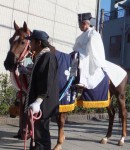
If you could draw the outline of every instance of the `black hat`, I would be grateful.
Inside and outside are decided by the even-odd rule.
[[[44,41],[48,41],[49,36],[46,32],[38,30],[33,30],[33,31],[31,35],[31,36],[26,37],[26,39],[30,40],[35,39],[41,40]]]
[[[78,14],[78,19],[79,23],[80,23],[86,20],[90,20],[92,17],[91,13],[81,13],[83,14]]]

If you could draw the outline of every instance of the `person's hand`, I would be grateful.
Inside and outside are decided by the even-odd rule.
[[[44,99],[38,98],[37,97],[36,101],[29,105],[29,109],[31,109],[33,114],[36,114],[40,112],[40,106],[43,100]]]

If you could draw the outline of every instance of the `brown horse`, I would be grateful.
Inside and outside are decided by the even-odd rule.
[[[6,60],[5,61],[5,68],[11,71],[12,73],[15,69],[16,71],[17,66],[19,63],[18,61],[23,51],[27,46],[27,42],[28,42],[25,38],[29,33],[29,28],[28,30],[27,25],[25,22],[22,28],[19,28],[17,24],[14,22],[15,33],[11,39],[10,40],[10,44],[11,44],[9,53],[10,52],[13,53],[13,58],[9,59],[8,53]],[[127,75],[123,80],[118,87],[115,87],[110,81],[110,87],[109,87],[111,99],[112,102],[112,96],[114,95],[116,96],[119,107],[119,116],[122,120],[122,135],[120,140],[118,143],[118,145],[122,145],[124,144],[124,140],[126,136],[127,117],[126,116],[127,110],[126,112],[125,100],[126,102],[125,94],[127,82]],[[58,150],[61,149],[61,146],[64,141],[65,138],[64,133],[64,127],[66,116],[66,112],[62,113],[59,113],[58,117],[57,115],[58,131],[58,138],[56,146],[55,145],[54,150]],[[108,131],[106,135],[101,141],[102,144],[107,143],[108,139],[111,137],[112,133],[113,122],[114,122],[115,111],[111,104],[112,103],[110,103],[109,107],[107,107],[109,118],[109,122]],[[26,56],[25,54],[24,56]],[[29,48],[29,45],[28,46]],[[118,73],[117,74],[118,76]]]
[[[10,75],[12,83],[18,91],[18,97],[16,98],[20,99],[20,108],[21,109],[17,110],[17,107],[13,106],[10,108],[10,114],[16,115],[20,115],[20,124],[19,137],[21,136],[23,140],[23,129],[25,128],[24,111],[23,113],[24,107],[24,102],[25,102],[28,85],[28,78],[26,74],[24,73],[19,72],[19,69],[23,67],[23,63],[25,58],[29,53],[30,48],[29,45],[30,44],[28,40],[25,39],[26,36],[30,35],[30,31],[27,27],[26,21],[25,23],[24,21],[23,27],[20,28],[14,21],[14,26],[15,32],[13,36],[9,39],[10,45],[10,49],[4,62],[5,69],[10,71]],[[26,69],[26,70],[29,74],[29,70]]]
[[[125,105],[126,99],[126,95],[125,97],[127,82],[128,78],[127,74],[120,84],[116,87],[114,86],[112,82],[111,81],[109,86],[110,96],[110,104],[107,108],[109,118],[109,122],[108,129],[106,136],[100,141],[101,144],[105,144],[107,143],[109,138],[110,138],[112,134],[112,130],[114,121],[115,113],[114,107],[112,105],[113,96],[114,96],[118,99],[117,100],[119,111],[119,116],[121,119],[122,129],[122,133],[121,138],[118,142],[118,145],[121,146],[124,144],[125,136],[126,138],[127,122],[127,116],[126,103]],[[66,113],[59,113],[59,116],[57,117],[58,125],[58,137],[57,144],[54,148],[53,150],[58,150],[62,149],[62,146],[61,146],[64,141],[65,137],[64,132],[64,126],[66,117]],[[117,74],[118,76],[118,73]]]

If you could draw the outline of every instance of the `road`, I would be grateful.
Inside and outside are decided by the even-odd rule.
[[[125,141],[125,142],[124,146],[117,146],[118,141],[120,138],[121,130],[120,132],[121,127],[118,119],[115,120],[114,125],[113,135],[107,144],[104,145],[99,143],[99,142],[104,135],[105,135],[107,131],[108,121],[107,119],[103,119],[101,120],[97,119],[93,120],[81,121],[78,118],[77,122],[76,120],[72,121],[67,121],[66,125],[65,126],[65,131],[66,139],[62,147],[63,150],[95,150],[93,149],[100,150],[130,150],[130,119],[128,119],[128,135]],[[18,129],[18,125],[17,125],[9,123],[7,124],[1,124],[0,127],[0,150],[23,150],[23,145],[24,145],[22,140],[15,139],[14,140],[13,135],[15,135]],[[51,136],[52,140],[52,146],[53,148],[56,143],[57,139],[57,124],[53,122],[51,122],[50,127]],[[29,139],[27,142],[27,148],[29,145]]]

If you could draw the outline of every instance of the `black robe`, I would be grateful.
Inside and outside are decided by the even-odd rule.
[[[59,96],[58,79],[58,65],[57,60],[54,53],[49,52],[45,52],[47,53],[42,54],[39,59],[35,66],[34,70],[33,71],[32,77],[30,90],[29,95],[29,100],[28,104],[30,105],[32,103],[39,97],[43,98],[43,101],[41,105],[41,109],[43,114],[43,119],[48,118],[57,113],[58,113],[59,107]]]

